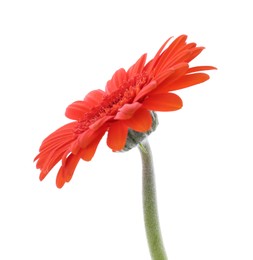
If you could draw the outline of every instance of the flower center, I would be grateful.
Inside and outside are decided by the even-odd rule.
[[[84,114],[84,118],[80,121],[78,123],[74,132],[78,135],[88,129],[90,125],[94,124],[96,121],[106,116],[111,116],[116,115],[118,111],[123,105],[127,104],[131,104],[136,96],[140,91],[148,82],[149,79],[146,73],[141,73],[143,74],[137,75],[131,79],[125,82],[115,91],[108,95],[104,97],[99,105],[94,107],[88,112]]]

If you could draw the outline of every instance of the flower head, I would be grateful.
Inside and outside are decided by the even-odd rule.
[[[91,160],[102,137],[107,131],[107,145],[114,151],[120,151],[125,147],[129,130],[144,133],[150,130],[152,123],[152,111],[174,111],[182,108],[182,101],[179,96],[171,92],[194,85],[201,83],[209,79],[209,75],[200,71],[210,70],[215,68],[211,66],[206,66],[190,67],[188,63],[202,52],[203,47],[197,47],[195,43],[186,43],[187,35],[182,35],[177,38],[166,48],[169,38],[161,47],[156,54],[153,59],[146,63],[146,54],[142,55],[127,71],[122,68],[116,71],[110,80],[106,84],[105,91],[101,90],[94,90],[87,94],[83,100],[74,102],[67,107],[65,115],[74,121],[67,124],[58,129],[47,137],[42,143],[40,147],[39,154],[35,157],[36,165],[41,171],[39,180],[43,180],[52,168],[61,160],[62,164],[57,174],[56,183],[57,187],[61,188],[65,182],[69,182],[80,159],[87,161]]]

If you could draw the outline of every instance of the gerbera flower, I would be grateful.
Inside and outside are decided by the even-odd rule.
[[[52,168],[61,160],[61,166],[57,174],[56,183],[57,187],[61,188],[65,182],[69,182],[80,159],[87,161],[91,160],[102,137],[107,131],[107,145],[114,151],[121,151],[125,147],[129,130],[144,133],[150,130],[152,123],[152,111],[174,111],[182,108],[182,101],[179,96],[171,92],[194,85],[201,83],[209,79],[209,75],[200,71],[210,70],[215,68],[211,66],[207,66],[189,67],[190,61],[200,54],[204,48],[202,47],[197,47],[195,43],[186,43],[187,35],[182,35],[177,38],[166,48],[169,38],[161,47],[153,58],[146,64],[146,54],[142,55],[127,71],[122,68],[115,72],[111,79],[106,84],[105,91],[101,90],[94,90],[87,94],[83,100],[74,102],[67,107],[65,116],[74,121],[63,126],[51,134],[43,141],[38,154],[35,158],[37,161],[36,167],[41,170],[40,177],[42,181]]]

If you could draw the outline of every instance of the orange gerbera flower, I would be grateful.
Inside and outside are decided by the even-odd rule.
[[[39,180],[43,180],[52,168],[61,160],[62,164],[59,170],[56,180],[57,187],[61,188],[65,182],[69,182],[80,159],[87,161],[91,160],[102,137],[108,131],[107,140],[107,145],[114,151],[120,151],[125,147],[129,129],[144,133],[151,129],[152,123],[152,116],[151,111],[173,111],[182,108],[182,101],[179,96],[170,92],[201,83],[209,79],[208,74],[199,71],[214,69],[216,68],[208,66],[189,67],[189,62],[202,52],[203,47],[197,47],[195,43],[186,43],[187,35],[182,35],[177,38],[166,48],[169,39],[162,45],[153,59],[146,63],[146,54],[142,55],[133,66],[126,71],[122,68],[115,72],[111,80],[107,82],[105,90],[94,90],[87,94],[83,100],[74,102],[67,107],[65,115],[74,121],[63,126],[48,136],[42,143],[39,154],[35,157],[36,165],[41,171]]]

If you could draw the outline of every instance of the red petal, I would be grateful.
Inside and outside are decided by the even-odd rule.
[[[171,68],[175,70],[174,71],[171,75],[169,75],[167,79],[163,80],[163,82],[159,84],[155,90],[151,92],[153,93],[151,94],[156,94],[165,93],[169,91],[168,88],[169,84],[170,85],[177,80],[187,73],[188,69],[188,64],[186,63],[182,63],[180,64]]]
[[[105,92],[99,89],[98,90],[94,90],[88,93],[85,97],[83,101],[85,103],[85,107],[89,107],[90,109],[95,106],[97,106],[101,102],[105,95]]]
[[[157,84],[158,85],[160,85],[163,81],[168,79],[170,75],[171,76],[174,72],[175,74],[175,70],[172,66],[172,68],[170,68],[161,72],[155,77]]]
[[[80,159],[80,157],[76,155],[70,154],[67,159],[67,160],[63,169],[64,169],[63,173],[64,175],[65,181],[68,182],[70,181],[73,175],[77,165]]]
[[[181,35],[177,37],[170,45],[166,51],[166,53],[164,51],[164,56],[165,54],[168,56],[172,56],[179,52],[181,50],[186,46],[187,35]]]
[[[153,59],[151,60],[146,64],[145,69],[148,73],[150,73],[156,65],[157,62],[160,56],[161,52],[162,52],[166,45],[172,37],[170,37],[170,38],[165,41],[165,42],[160,48]]]
[[[112,116],[105,116],[99,119],[93,124],[89,126],[90,129],[94,131],[98,130],[100,128],[108,121],[114,117]]]
[[[103,136],[105,132],[106,131],[102,129],[99,133],[96,134],[96,138],[84,149],[83,150],[80,155],[82,159],[86,161],[90,161],[93,157],[96,151],[97,147]]]
[[[141,108],[135,113],[131,119],[125,121],[128,127],[136,131],[141,132],[145,132],[149,130],[151,128],[152,124],[152,118],[150,114],[150,112],[145,109]]]
[[[186,35],[182,35],[178,37],[170,44],[170,45],[161,55],[155,67],[156,74],[157,73],[158,73],[166,68],[170,67],[167,65],[173,60],[175,55],[179,53],[184,46],[186,45],[185,41],[186,41],[187,37]]]
[[[67,144],[60,148],[53,150],[49,153],[42,156],[42,154],[41,154],[38,162],[36,166],[36,167],[41,169],[40,177],[40,180],[43,180],[51,170],[63,157],[66,152],[69,148],[69,145]]]
[[[76,120],[82,119],[85,113],[89,111],[91,108],[91,107],[87,102],[81,101],[76,101],[67,107],[65,114],[65,116],[69,118],[69,119]]]
[[[79,140],[75,140],[75,141],[71,143],[70,149],[71,153],[73,153],[75,155],[80,151],[80,147],[78,141]]]
[[[189,49],[193,49],[198,45],[195,43],[189,43],[185,45],[182,49],[182,50]]]
[[[40,148],[40,153],[36,156],[34,160],[38,160],[36,166],[37,168],[41,169],[40,178],[40,180],[44,179],[45,177],[50,171],[63,157],[66,152],[69,151],[71,144],[75,141],[75,137],[73,135],[73,125],[75,125],[75,123],[70,123],[60,128],[48,136],[43,142]]]
[[[144,97],[157,87],[157,84],[155,80],[152,80],[149,84],[143,87],[137,95],[134,100],[134,102],[138,101],[142,98]]]
[[[96,132],[92,131],[94,130],[88,129],[86,131],[79,135],[78,139],[78,143],[81,149],[85,149],[96,137]]]
[[[65,183],[70,181],[73,175],[77,165],[80,159],[80,156],[78,155],[70,154],[63,160],[62,161],[62,165],[59,170],[56,179],[56,185],[58,188],[62,188]]]
[[[126,71],[122,68],[118,70],[114,73],[114,74],[111,80],[108,81],[106,85],[106,93],[109,94],[117,90],[127,79],[127,75]]]
[[[186,60],[185,61],[189,63],[189,62],[199,55],[204,49],[204,47],[196,47],[192,52],[191,56]]]
[[[107,126],[105,125],[104,124],[101,128],[95,131],[94,131],[90,129],[87,130],[79,136],[78,141],[79,145],[81,149],[85,149],[95,141],[101,135],[103,136],[105,133],[107,129]]]
[[[209,79],[209,75],[204,73],[197,73],[193,74],[185,75],[176,81],[171,84],[167,86],[168,91],[172,91],[184,88],[195,85],[201,83],[202,83]]]
[[[63,141],[67,139],[69,140],[72,136],[73,139],[73,130],[76,124],[76,122],[71,122],[61,127],[52,133],[46,138],[43,141],[40,147],[40,151],[41,151],[45,148],[49,146],[49,145],[53,143],[54,144],[58,142],[56,141]]]
[[[131,118],[136,111],[141,107],[141,104],[137,102],[130,104],[126,104],[124,105],[120,108],[118,113],[117,114],[114,119],[117,120],[125,120]]]
[[[172,111],[177,110],[181,108],[183,104],[181,98],[175,94],[171,93],[167,93],[163,94],[160,94],[152,95],[147,99],[143,102],[143,107],[144,107],[149,110],[160,111]]]
[[[63,187],[65,183],[65,179],[63,173],[63,168],[61,167],[58,172],[56,179],[56,185],[58,189],[59,187],[59,189]]]
[[[117,121],[111,125],[108,131],[107,141],[107,145],[114,151],[119,151],[123,149],[126,143],[126,140],[128,132],[128,127],[121,121]]]
[[[215,70],[218,68],[211,66],[197,66],[195,67],[189,68],[187,72],[187,73],[191,73],[199,71],[210,70],[216,69]]]
[[[141,73],[144,67],[146,60],[147,54],[143,54],[138,60],[135,64],[130,67],[127,72],[128,77],[130,78],[134,76],[139,73]]]
[[[165,69],[171,68],[171,67],[176,65],[182,63],[186,62],[191,56],[192,55],[192,51],[190,50],[185,50],[178,53],[178,54],[174,56],[167,60],[167,61],[161,69],[160,69],[161,71]]]

